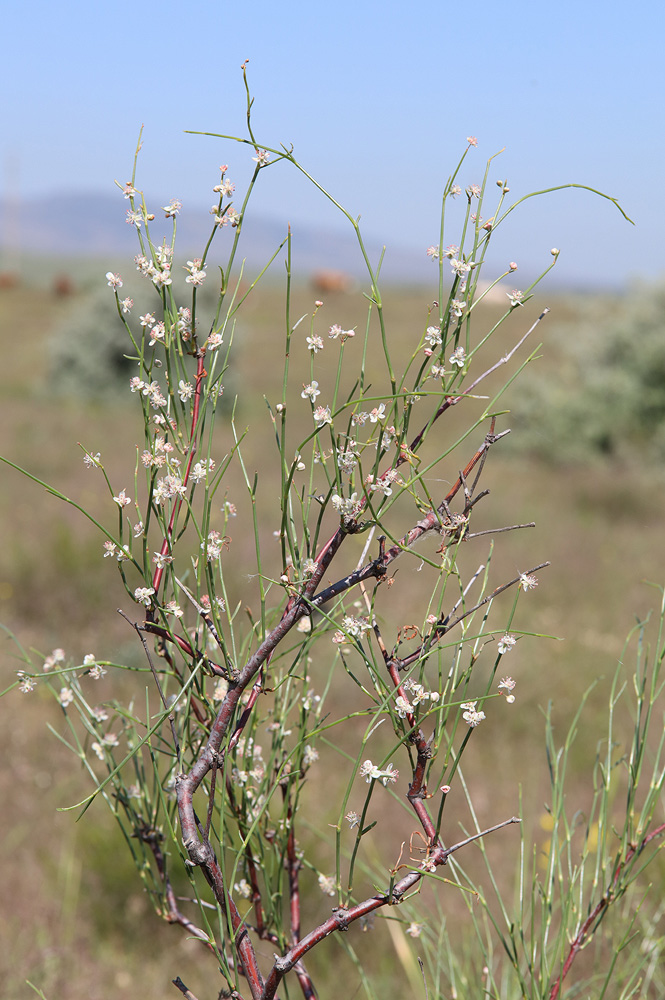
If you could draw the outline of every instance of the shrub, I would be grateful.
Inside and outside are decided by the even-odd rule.
[[[661,652],[647,670],[641,655],[635,676],[636,720],[629,757],[617,759],[612,727],[597,761],[594,797],[579,851],[579,823],[567,815],[563,790],[567,750],[546,734],[552,780],[552,834],[546,878],[523,845],[522,887],[516,916],[510,916],[495,868],[487,876],[501,904],[498,917],[462,863],[501,837],[504,857],[517,856],[509,829],[521,821],[501,810],[483,830],[468,788],[483,776],[462,774],[461,758],[482,735],[486,715],[513,712],[515,680],[503,674],[503,660],[529,632],[521,604],[547,563],[496,579],[490,537],[530,525],[476,530],[476,513],[489,494],[480,484],[487,460],[506,433],[500,402],[506,387],[489,379],[508,365],[509,383],[527,360],[519,353],[539,319],[526,330],[519,321],[533,288],[514,293],[499,324],[478,334],[473,323],[480,275],[492,233],[511,214],[504,180],[492,204],[485,180],[462,191],[457,180],[476,141],[472,138],[445,188],[439,242],[427,251],[438,267],[438,298],[419,322],[405,364],[397,368],[378,280],[357,223],[343,208],[368,267],[367,315],[345,329],[317,301],[308,316],[292,316],[290,234],[285,237],[286,288],[280,375],[259,406],[244,403],[219,420],[224,381],[234,365],[234,324],[263,274],[241,289],[236,254],[251,192],[263,173],[281,161],[303,171],[291,150],[264,148],[253,135],[248,97],[248,145],[256,165],[248,190],[236,203],[227,167],[222,167],[212,233],[199,259],[186,262],[189,306],[181,306],[173,286],[177,202],[164,208],[174,227],[171,244],[151,240],[151,215],[133,178],[124,189],[141,246],[136,265],[154,294],[155,309],[138,317],[119,274],[106,274],[135,369],[129,383],[145,438],[138,462],[131,443],[125,482],[115,485],[91,442],[83,457],[116,518],[99,525],[109,566],[117,567],[131,613],[120,611],[146,655],[144,668],[91,653],[77,664],[58,649],[35,665],[28,653],[16,685],[26,695],[39,683],[52,688],[67,727],[67,744],[90,776],[94,790],[75,810],[102,796],[118,821],[156,913],[200,942],[221,995],[270,1000],[294,978],[306,998],[316,995],[308,962],[333,934],[350,958],[333,987],[352,991],[355,976],[371,997],[372,955],[343,934],[384,916],[408,973],[403,934],[423,941],[431,959],[423,987],[439,998],[462,982],[496,995],[559,997],[563,980],[614,901],[626,894],[664,826],[653,826],[663,780],[660,745],[647,765],[649,722],[659,696]],[[476,946],[439,934],[436,907],[457,907],[459,892],[482,903],[468,918],[480,930]],[[209,278],[213,240],[225,229],[230,243],[215,314],[203,324],[198,290]],[[124,701],[108,692],[111,669],[150,683]],[[465,200],[458,245],[445,247],[446,207],[457,196]],[[518,325],[511,350],[491,359],[492,334],[503,324]],[[455,408],[467,409],[464,429],[445,439],[439,430]],[[614,773],[626,766],[625,810],[613,809]],[[255,366],[270,387],[274,369],[268,344]],[[655,946],[628,962],[625,983],[653,956]],[[610,720],[624,688],[617,678],[610,702]],[[420,587],[397,567],[406,563],[419,570]],[[488,927],[493,926],[508,958],[498,958]],[[253,584],[249,602],[239,581],[249,573]],[[591,863],[591,825],[599,846]],[[455,832],[468,813],[471,829]]]

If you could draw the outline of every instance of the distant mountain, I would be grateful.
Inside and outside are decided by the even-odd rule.
[[[6,261],[16,260],[22,256],[70,258],[95,258],[101,261],[131,257],[137,253],[136,233],[132,226],[125,224],[123,214],[129,203],[114,195],[73,193],[66,195],[36,197],[16,202],[0,199],[0,248]],[[298,225],[293,230],[292,255],[294,270],[304,275],[323,270],[336,270],[354,277],[361,277],[367,273],[352,231],[317,229]],[[242,230],[239,255],[253,267],[264,265],[287,234],[282,223],[266,218],[257,219],[250,216]],[[382,268],[384,279],[417,282],[432,280],[432,265],[421,252],[390,248]],[[205,208],[190,208],[178,218],[177,243],[181,256],[201,255],[211,231],[211,217]],[[170,223],[160,214],[150,226],[153,239],[171,238]],[[234,232],[228,226],[218,235],[219,244],[228,246]],[[367,249],[373,261],[378,261],[382,247],[370,240]]]

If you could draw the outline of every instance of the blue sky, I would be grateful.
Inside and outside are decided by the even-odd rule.
[[[577,190],[528,201],[504,236],[506,259],[546,267],[552,245],[562,250],[557,267],[559,282],[620,284],[637,277],[656,278],[665,270],[661,245],[665,222],[661,187],[665,149],[663,121],[664,74],[661,48],[665,16],[660,3],[558,2],[480,0],[467,6],[440,0],[414,0],[411,6],[391,0],[339,0],[328,4],[261,0],[235,5],[200,0],[102,4],[66,0],[10,6],[4,10],[2,180],[23,196],[70,193],[75,214],[77,191],[111,191],[114,178],[127,180],[140,124],[146,126],[137,184],[160,198],[180,197],[188,205],[210,206],[220,163],[229,163],[229,175],[240,184],[251,166],[250,150],[183,133],[187,129],[244,134],[245,99],[239,64],[246,58],[254,97],[254,131],[266,145],[293,144],[302,164],[356,216],[370,238],[420,254],[438,240],[440,192],[469,135],[479,137],[461,179],[465,185],[481,180],[487,157],[505,147],[490,173],[491,179],[508,178],[512,196],[570,181],[595,186],[618,198],[637,226],[631,227],[609,203]],[[255,211],[292,222],[343,226],[323,199],[284,164],[267,171],[255,198]]]

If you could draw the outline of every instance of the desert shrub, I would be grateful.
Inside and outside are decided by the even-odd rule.
[[[547,339],[556,346],[559,357],[556,371],[532,368],[513,404],[513,438],[510,445],[556,461],[584,461],[590,458],[624,457],[636,451],[661,460],[665,452],[665,284],[638,285],[624,297],[616,297],[611,303],[593,298],[578,305],[579,320],[553,329]]]
[[[648,657],[641,625],[636,667],[627,683],[620,671],[610,694],[608,734],[598,750],[591,803],[582,821],[566,810],[566,764],[578,717],[561,747],[547,728],[552,826],[544,877],[524,833],[521,862],[513,839],[521,820],[493,801],[491,823],[481,823],[473,795],[501,764],[501,746],[488,744],[489,769],[466,768],[468,750],[484,739],[486,719],[513,713],[520,690],[503,665],[517,644],[533,636],[524,606],[547,562],[499,576],[493,561],[493,536],[504,545],[529,523],[477,528],[477,512],[489,498],[482,474],[505,435],[503,396],[528,359],[524,346],[540,319],[524,329],[521,309],[534,287],[514,292],[494,328],[476,330],[479,281],[490,239],[524,198],[506,208],[507,182],[489,195],[490,157],[481,184],[459,185],[473,137],[445,186],[439,241],[427,250],[438,273],[437,299],[422,309],[404,365],[396,366],[375,263],[367,255],[358,224],[343,208],[367,265],[366,313],[344,329],[317,299],[305,316],[292,315],[290,233],[284,239],[286,273],[280,367],[258,350],[254,363],[268,390],[251,406],[218,407],[235,360],[233,331],[263,272],[242,286],[235,258],[250,195],[264,172],[280,163],[305,172],[291,150],[265,147],[253,135],[248,92],[248,134],[241,142],[256,164],[247,192],[236,201],[227,166],[221,168],[212,233],[199,258],[186,262],[188,306],[174,283],[175,239],[156,244],[135,170],[125,189],[141,247],[136,263],[153,301],[142,315],[118,273],[107,273],[108,294],[126,338],[127,398],[136,408],[144,450],[128,440],[125,479],[115,484],[93,442],[84,442],[83,461],[112,514],[102,522],[51,486],[46,488],[98,524],[110,573],[115,567],[129,633],[146,656],[143,666],[90,652],[78,663],[59,648],[43,658],[18,647],[24,666],[9,690],[24,698],[39,685],[52,690],[63,718],[61,737],[90,777],[92,790],[73,810],[103,799],[116,819],[155,913],[198,942],[205,994],[269,1000],[293,987],[314,998],[319,954],[338,944],[331,992],[388,989],[397,965],[385,950],[388,939],[410,980],[416,966],[407,941],[421,942],[427,961],[422,991],[439,999],[463,989],[498,996],[558,998],[563,984],[577,993],[600,982],[626,991],[640,974],[662,987],[651,961],[658,950],[653,915],[644,923],[653,942],[645,952],[627,951],[627,936],[644,914],[638,878],[662,835],[663,740],[654,745],[648,728],[660,706],[663,633]],[[585,966],[576,959],[620,899],[628,906],[621,967]],[[218,237],[226,228],[227,252],[216,308],[206,316],[199,307]],[[613,717],[625,693],[633,699],[632,741],[620,752]],[[457,244],[445,246],[446,206],[459,195],[463,205]],[[492,354],[492,336],[500,325],[513,331],[512,348]],[[454,408],[465,413],[464,430],[442,433]],[[521,880],[516,906],[508,903],[515,870]],[[482,884],[473,859],[489,862]],[[164,211],[173,220],[182,207],[174,201]],[[251,578],[251,595],[237,585],[239,577]],[[479,901],[465,915],[465,898]],[[89,342],[79,330],[79,353]],[[511,262],[496,282],[517,269]]]

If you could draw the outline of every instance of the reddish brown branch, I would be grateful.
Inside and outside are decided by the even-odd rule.
[[[165,860],[161,847],[162,833],[147,826],[144,826],[138,830],[138,836],[151,850],[160,878],[164,887],[164,897],[167,909],[162,911],[162,915],[166,921],[172,924],[177,924],[183,927],[193,936],[202,941],[210,950],[214,951],[214,947],[207,933],[199,928],[182,914],[177,904],[177,900],[168,876]]]
[[[303,938],[283,956],[277,959],[266,982],[261,1000],[273,1000],[280,982],[287,973],[293,969],[306,953],[335,931],[346,931],[351,923],[381,907],[401,903],[406,893],[417,884],[425,875],[425,869],[411,871],[394,885],[390,894],[379,894],[349,908],[335,907],[333,915]],[[496,831],[510,824],[521,822],[517,817],[511,817],[510,819],[472,836],[448,848],[439,847],[431,854],[427,866],[433,868],[446,864],[449,856],[456,851],[479,838]]]
[[[665,833],[665,824],[661,824],[658,828],[645,836],[638,845],[631,845],[625,857],[618,865],[609,887],[604,896],[600,899],[579,929],[572,942],[561,972],[551,988],[548,1000],[557,1000],[563,981],[568,973],[577,955],[593,932],[595,923],[601,921],[615,897],[614,893],[621,874],[634,857],[642,852],[649,842]]]

